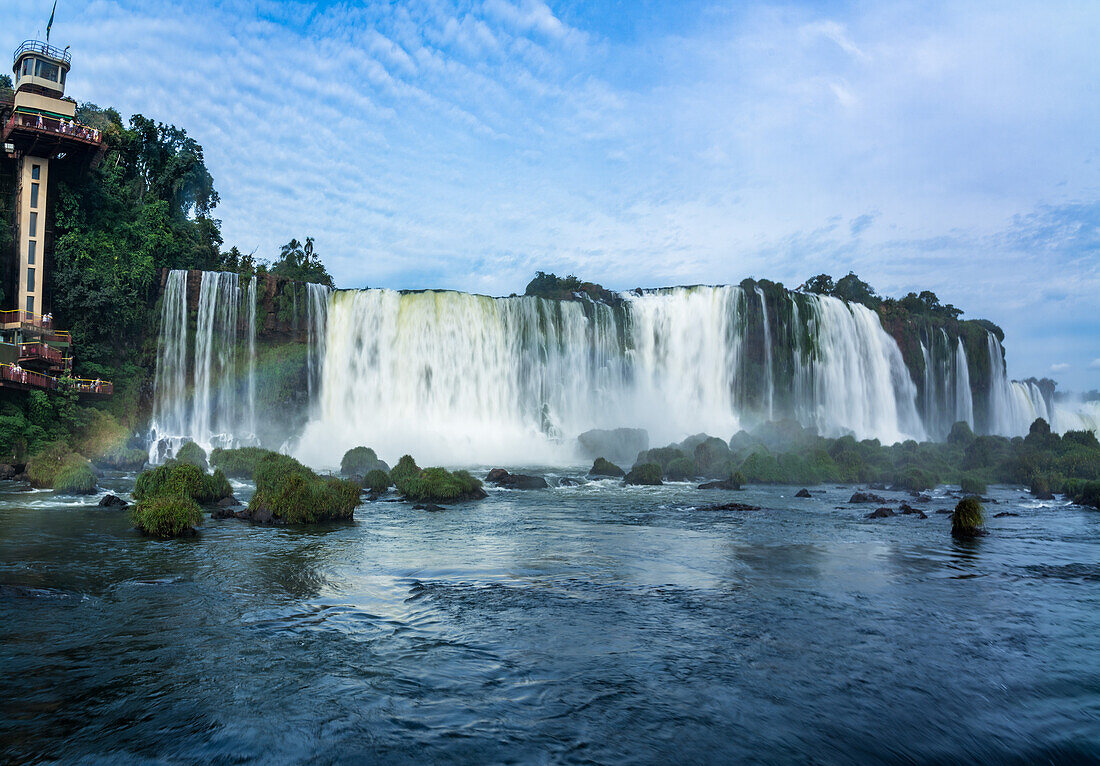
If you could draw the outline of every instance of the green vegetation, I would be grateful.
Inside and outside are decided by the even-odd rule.
[[[409,455],[405,455],[400,458],[397,464],[390,473],[390,478],[394,484],[400,491],[402,484],[416,476],[422,471],[416,464],[414,459]]]
[[[589,476],[622,477],[626,475],[623,469],[607,460],[599,456],[594,462],[592,467],[589,472]]]
[[[208,469],[207,456],[205,450],[193,441],[189,441],[180,447],[176,454],[175,458],[178,462],[193,465],[197,467],[205,473]]]
[[[598,284],[583,281],[573,275],[562,278],[552,273],[537,271],[535,278],[526,286],[525,295],[561,300],[572,300],[578,295],[583,294],[594,300],[612,303],[616,300],[615,295]]]
[[[662,485],[662,471],[661,466],[655,463],[644,463],[634,466],[632,469],[625,477],[624,482],[629,485]]]
[[[374,469],[367,472],[363,480],[363,487],[375,494],[383,493],[392,483],[391,479],[388,473],[383,470],[378,469]]]
[[[982,496],[987,490],[987,485],[982,479],[975,475],[971,474],[964,474],[960,480],[960,487],[963,493],[967,495],[971,495]]]
[[[202,513],[197,503],[191,498],[178,495],[154,496],[132,506],[130,510],[130,522],[140,531],[148,535],[161,538],[169,538],[178,536],[187,532],[194,532],[193,528],[202,523]]]
[[[340,473],[345,476],[364,476],[370,472],[376,470],[385,472],[389,470],[389,466],[378,458],[374,450],[367,447],[360,446],[348,450],[342,458],[340,469]]]
[[[270,456],[278,455],[279,453],[257,447],[244,447],[233,449],[214,448],[210,456],[210,464],[216,468],[220,469],[229,477],[241,479],[252,479],[257,466],[261,461]]]
[[[963,499],[959,502],[951,515],[952,529],[952,535],[958,537],[971,537],[981,534],[984,521],[984,514],[981,502],[975,497],[971,496]]]
[[[232,489],[225,475],[218,469],[211,476],[192,464],[169,461],[164,464],[143,472],[136,480],[132,496],[139,502],[158,497],[185,497],[201,504],[209,504],[232,496]]]
[[[699,475],[695,461],[687,457],[682,457],[674,460],[669,463],[668,467],[664,472],[664,477],[671,481],[684,481]]]
[[[1100,506],[1092,483],[1100,484],[1100,444],[1091,432],[1070,432],[1059,438],[1044,421],[1037,420],[1027,438],[975,436],[965,423],[956,424],[948,441],[919,443],[911,441],[885,446],[874,440],[858,441],[850,436],[827,439],[790,421],[764,424],[750,432],[742,431],[731,437],[726,454],[715,445],[718,440],[700,435],[678,443],[641,452],[635,470],[643,463],[655,464],[667,479],[686,475],[694,462],[699,474],[716,479],[729,479],[737,483],[780,484],[804,486],[823,483],[875,483],[913,491],[924,491],[941,484],[960,484],[966,494],[983,495],[989,483],[1028,485],[1039,498],[1056,491],[1082,504]],[[698,462],[708,452],[705,471]]]
[[[86,459],[74,452],[63,442],[54,442],[47,445],[39,452],[30,458],[27,464],[26,472],[31,485],[38,488],[53,488],[58,476],[68,469],[87,465]]]
[[[333,281],[314,249],[314,241],[312,237],[307,237],[304,244],[295,239],[282,246],[279,256],[270,269],[270,273],[277,276],[282,276],[300,282],[319,283],[331,287],[335,287]]]
[[[400,482],[395,481],[398,491],[408,499],[417,502],[442,502],[463,499],[480,499],[482,482],[464,470],[451,472],[439,467],[425,468],[417,474],[404,477]]]
[[[320,476],[294,459],[277,453],[271,453],[257,462],[254,471],[256,490],[247,507],[255,519],[260,512],[265,512],[282,521],[292,524],[353,519],[354,508],[359,504],[360,486],[355,482]]]
[[[96,478],[86,463],[68,465],[57,474],[53,484],[54,491],[64,494],[79,495],[94,494],[96,487]]]

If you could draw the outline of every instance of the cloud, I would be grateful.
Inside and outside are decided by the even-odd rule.
[[[1064,372],[1070,369],[1071,365],[1068,363],[1055,363],[1050,366],[1050,371],[1055,373]]]

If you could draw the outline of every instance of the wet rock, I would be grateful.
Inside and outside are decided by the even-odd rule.
[[[753,511],[760,510],[759,506],[740,503],[732,502],[728,503],[706,506],[699,508],[699,510],[706,511]]]
[[[850,497],[849,503],[875,503],[882,504],[886,502],[885,498],[872,493],[856,492]]]
[[[931,502],[932,498],[928,495],[923,493],[915,492],[910,492],[911,496],[915,502]]]
[[[426,503],[424,504],[419,504],[414,506],[414,510],[422,510],[432,512],[438,512],[443,511],[446,509],[442,506],[430,503]]]
[[[624,477],[625,473],[622,468],[601,457],[595,459],[594,463],[588,474],[590,477]]]
[[[927,519],[928,517],[924,512],[917,510],[916,515],[918,519]]]
[[[886,491],[888,488],[886,484],[882,483],[872,483],[868,485],[869,489],[880,491]]]
[[[274,522],[274,515],[268,510],[263,508],[259,508],[251,511],[250,520],[255,523],[264,524],[269,524]]]
[[[892,517],[896,515],[893,510],[887,507],[881,507],[870,513],[864,518],[873,519]]]
[[[29,482],[29,476],[24,472],[17,474],[13,477],[13,481]]]
[[[1014,512],[1004,511],[1006,512],[1001,512],[994,514],[994,518],[1013,517],[1017,517],[1021,515]]]
[[[97,506],[108,508],[116,508],[120,509],[125,508],[130,504],[113,494],[107,494],[98,502]]]
[[[557,480],[557,487],[564,487],[579,486],[585,483],[581,480],[573,477],[562,477]]]
[[[922,514],[922,511],[910,505],[906,502],[902,502],[898,510],[902,515],[918,514]]]
[[[540,477],[517,474],[512,474],[501,468],[494,468],[488,474],[484,480],[499,487],[522,490],[539,489],[548,488],[548,484],[544,478]]]
[[[211,512],[211,518],[216,519],[222,519],[237,518],[238,516],[237,512],[227,507],[216,507]]]
[[[223,498],[216,503],[217,506],[223,508],[240,505],[239,501],[233,496],[228,496],[230,497]]]
[[[953,513],[953,509],[937,509],[934,513],[941,515],[948,515]]]
[[[807,488],[801,488],[793,497],[800,498],[811,498],[811,495]]]
[[[0,480],[13,480],[17,474],[15,467],[9,464],[0,464]]]
[[[697,489],[704,490],[716,489],[725,490],[739,490],[742,488],[740,484],[729,479],[721,480],[708,482],[698,485]]]

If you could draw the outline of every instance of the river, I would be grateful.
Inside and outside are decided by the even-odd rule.
[[[951,540],[948,517],[933,512],[955,503],[938,490],[926,517],[863,518],[873,507],[847,504],[852,488],[819,488],[810,500],[793,498],[794,487],[754,487],[741,492],[706,492],[685,484],[626,489],[611,481],[529,492],[491,491],[488,500],[431,513],[400,502],[366,503],[347,524],[294,530],[207,519],[197,538],[155,542],[132,531],[123,512],[5,481],[0,486],[0,740],[4,760],[95,763],[640,762],[1071,762],[1100,759],[1100,513],[1062,503],[1035,501],[1015,488],[992,487],[987,536],[966,544]],[[700,506],[733,500],[763,506],[759,511],[713,511]],[[125,493],[134,477],[116,474],[101,483]],[[887,492],[894,507],[907,496]]]

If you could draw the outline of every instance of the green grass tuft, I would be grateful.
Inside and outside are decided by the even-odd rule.
[[[624,480],[627,485],[644,485],[653,486],[662,484],[662,471],[660,465],[653,463],[646,463],[636,466],[627,474]]]
[[[191,530],[202,521],[202,513],[197,503],[191,498],[180,496],[154,496],[137,503],[130,510],[131,523],[143,533],[160,538],[172,538]]]
[[[96,477],[86,464],[73,464],[62,469],[55,478],[53,486],[55,491],[63,494],[80,495],[94,494],[96,487]]]
[[[984,512],[980,501],[974,496],[964,498],[959,502],[951,516],[952,526],[952,535],[959,537],[972,537],[981,533],[984,520]]]

